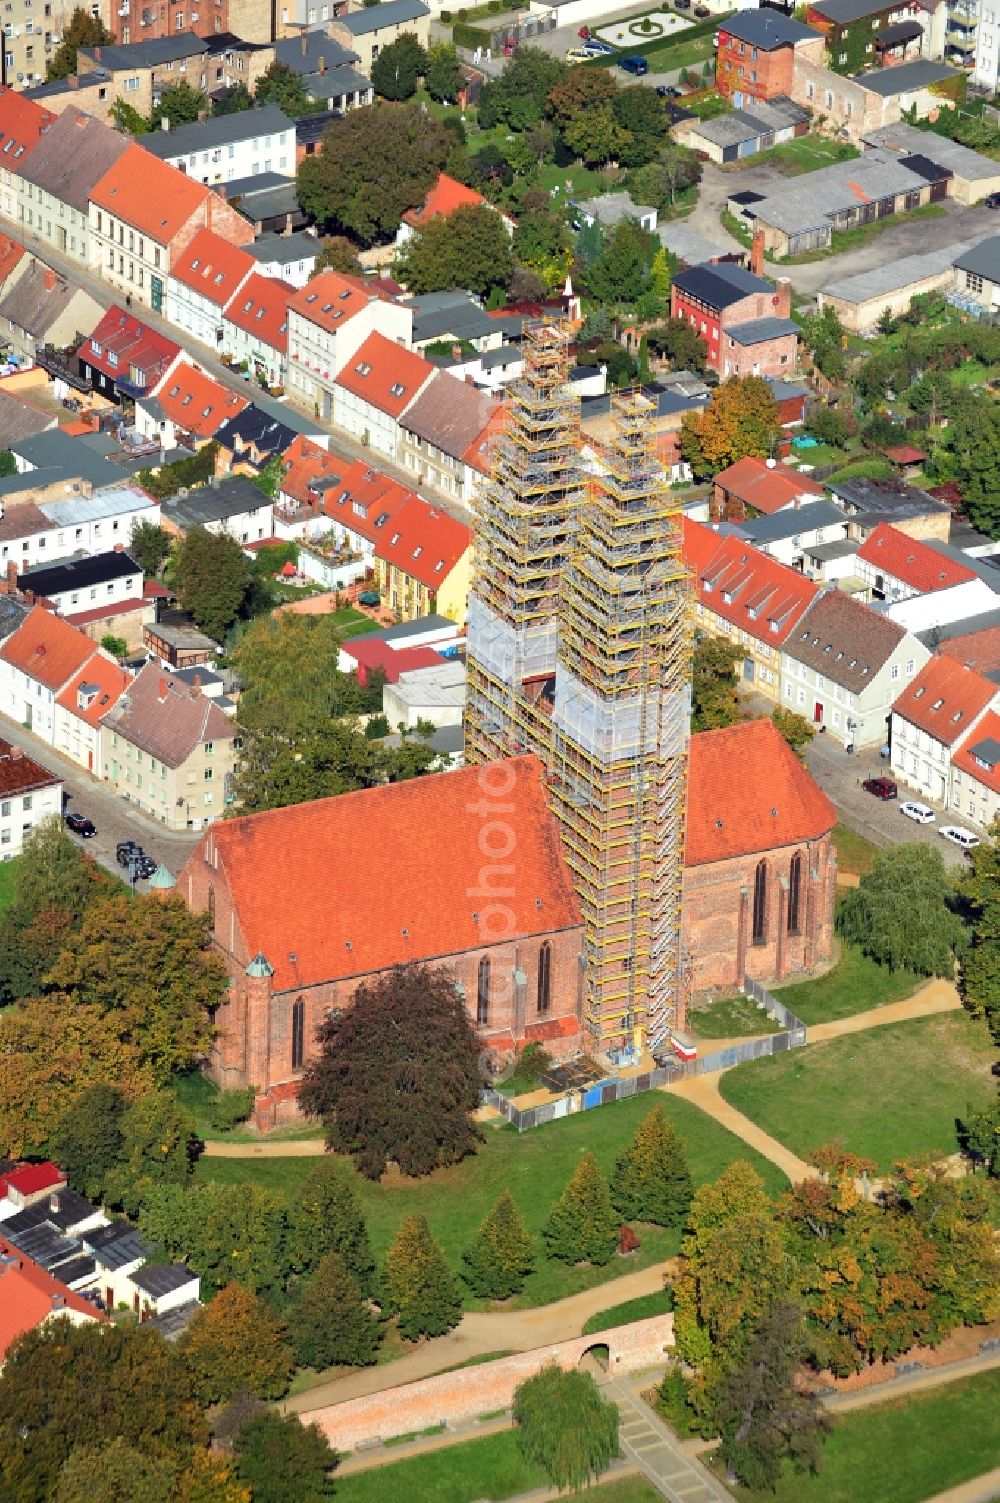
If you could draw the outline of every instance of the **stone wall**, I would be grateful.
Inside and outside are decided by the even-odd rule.
[[[506,1358],[439,1375],[335,1405],[299,1413],[303,1424],[317,1423],[334,1449],[346,1453],[370,1441],[384,1440],[441,1423],[453,1425],[510,1407],[517,1386],[552,1362],[569,1371],[577,1367],[586,1353],[596,1347],[608,1347],[610,1375],[631,1373],[662,1364],[673,1339],[673,1315],[668,1313],[587,1336],[526,1351]]]

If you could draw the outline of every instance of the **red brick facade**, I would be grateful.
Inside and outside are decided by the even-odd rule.
[[[768,101],[780,95],[791,95],[794,55],[793,45],[782,46],[769,51],[754,47],[729,34],[723,25],[719,29],[719,44],[716,56],[716,89],[727,98],[738,92],[741,96],[741,107],[748,107],[755,101]]]
[[[722,308],[710,306],[674,285],[671,290],[671,317],[683,319],[696,329],[706,346],[708,365],[721,374],[788,376],[796,366],[797,336],[790,333],[760,344],[744,348],[731,343],[726,332],[740,325],[764,318],[789,318],[791,303],[791,282],[782,278],[771,292],[755,292]],[[738,373],[731,368],[739,364]]]

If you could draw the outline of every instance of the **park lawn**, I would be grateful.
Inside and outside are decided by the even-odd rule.
[[[692,40],[684,40],[682,32],[674,42],[667,40],[660,46],[646,48],[643,44],[643,54],[646,58],[651,72],[659,72],[696,67],[714,58],[715,51],[711,34],[699,37]]]
[[[504,1190],[509,1190],[532,1232],[537,1236],[585,1150],[592,1150],[607,1175],[648,1111],[661,1105],[685,1142],[692,1176],[697,1185],[715,1180],[725,1167],[739,1158],[753,1163],[773,1195],[787,1186],[781,1171],[687,1101],[663,1092],[633,1097],[517,1134],[513,1127],[489,1128],[476,1155],[417,1182],[390,1175],[375,1185],[346,1166],[361,1203],[376,1257],[381,1260],[405,1216],[423,1213],[454,1271],[462,1270],[462,1253],[471,1243],[479,1223]],[[540,1246],[537,1264],[516,1304],[521,1307],[538,1306],[656,1263],[677,1252],[681,1235],[675,1230],[641,1226],[639,1251],[600,1267],[571,1267],[545,1257]],[[197,1167],[198,1176],[228,1184],[249,1180],[292,1197],[316,1161],[306,1157],[248,1157],[244,1159],[201,1157]],[[467,1294],[466,1305],[476,1309],[476,1299]]]
[[[345,638],[351,637],[378,630],[380,625],[369,616],[351,606],[348,606],[331,614],[332,621],[340,630]]]
[[[817,1476],[787,1472],[774,1492],[755,1493],[738,1487],[732,1491],[744,1503],[869,1503],[919,1503],[992,1469],[1000,1455],[1000,1371],[994,1370],[978,1376],[948,1383],[932,1390],[844,1414],[838,1418],[825,1446]]]
[[[22,858],[16,858],[10,861],[0,862],[0,916],[12,904],[16,895]]]
[[[778,1031],[779,1026],[750,999],[742,995],[719,999],[704,1007],[692,1008],[688,1013],[687,1026],[700,1039],[723,1039],[770,1033]]]
[[[837,856],[838,871],[861,876],[866,874],[871,870],[874,859],[879,853],[878,847],[865,838],[846,826],[839,824],[833,828],[832,837]]]
[[[823,975],[774,990],[774,995],[808,1026],[832,1021],[902,1000],[915,992],[927,979],[905,971],[893,972],[866,956],[854,945],[838,940],[840,958],[835,966]]]
[[[840,162],[854,159],[860,155],[857,148],[848,143],[835,141],[816,135],[809,134],[752,156],[752,165],[774,165],[786,176],[798,175]]]
[[[636,1322],[669,1312],[673,1307],[673,1297],[670,1289],[663,1289],[610,1307],[593,1315],[585,1323],[580,1334],[587,1335],[598,1333],[618,1326]]]
[[[940,1158],[957,1152],[955,1120],[987,1105],[996,1093],[989,1071],[995,1053],[985,1023],[958,1012],[883,1027],[806,1046],[793,1052],[740,1065],[720,1077],[721,1096],[803,1159],[816,1147],[838,1140],[850,1151],[875,1162],[883,1172],[897,1161],[928,1153]]]

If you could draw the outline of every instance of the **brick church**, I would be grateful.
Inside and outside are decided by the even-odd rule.
[[[316,1028],[329,1009],[347,1006],[358,984],[400,964],[416,961],[449,968],[486,1048],[501,1058],[534,1039],[559,1058],[581,1051],[584,984],[583,924],[538,758],[524,756],[216,823],[206,830],[175,884],[191,908],[211,914],[216,942],[232,978],[228,998],[218,1013],[211,1069],[221,1087],[257,1086],[259,1123],[266,1127],[295,1117],[297,1082],[309,1057]],[[682,932],[691,991],[739,987],[745,974],[762,981],[778,981],[831,959],[836,869],[831,838],[835,809],[768,720],[691,737]]]

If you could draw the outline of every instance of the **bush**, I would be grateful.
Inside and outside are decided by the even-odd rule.
[[[481,46],[484,50],[491,47],[492,41],[490,33],[484,29],[464,24],[461,19],[466,12],[459,11],[459,22],[453,26],[453,40],[456,46],[460,46],[473,50]],[[484,121],[482,110],[480,109],[480,125],[485,129],[496,122],[492,121],[488,124]]]
[[[253,1107],[255,1092],[253,1087],[242,1089],[234,1089],[221,1092],[213,1101],[210,1111],[210,1123],[215,1130],[224,1132],[232,1130],[235,1126],[248,1118]]]
[[[537,1078],[545,1074],[550,1068],[553,1062],[551,1054],[539,1043],[532,1042],[525,1045],[518,1056],[517,1067],[517,1074],[526,1078],[530,1077]]]
[[[372,716],[366,724],[364,732],[365,738],[369,740],[375,740],[382,739],[390,733],[389,723],[384,714],[377,714]]]
[[[446,25],[451,24],[452,18],[452,13],[448,10],[442,10],[440,13],[440,19],[442,23]]]

